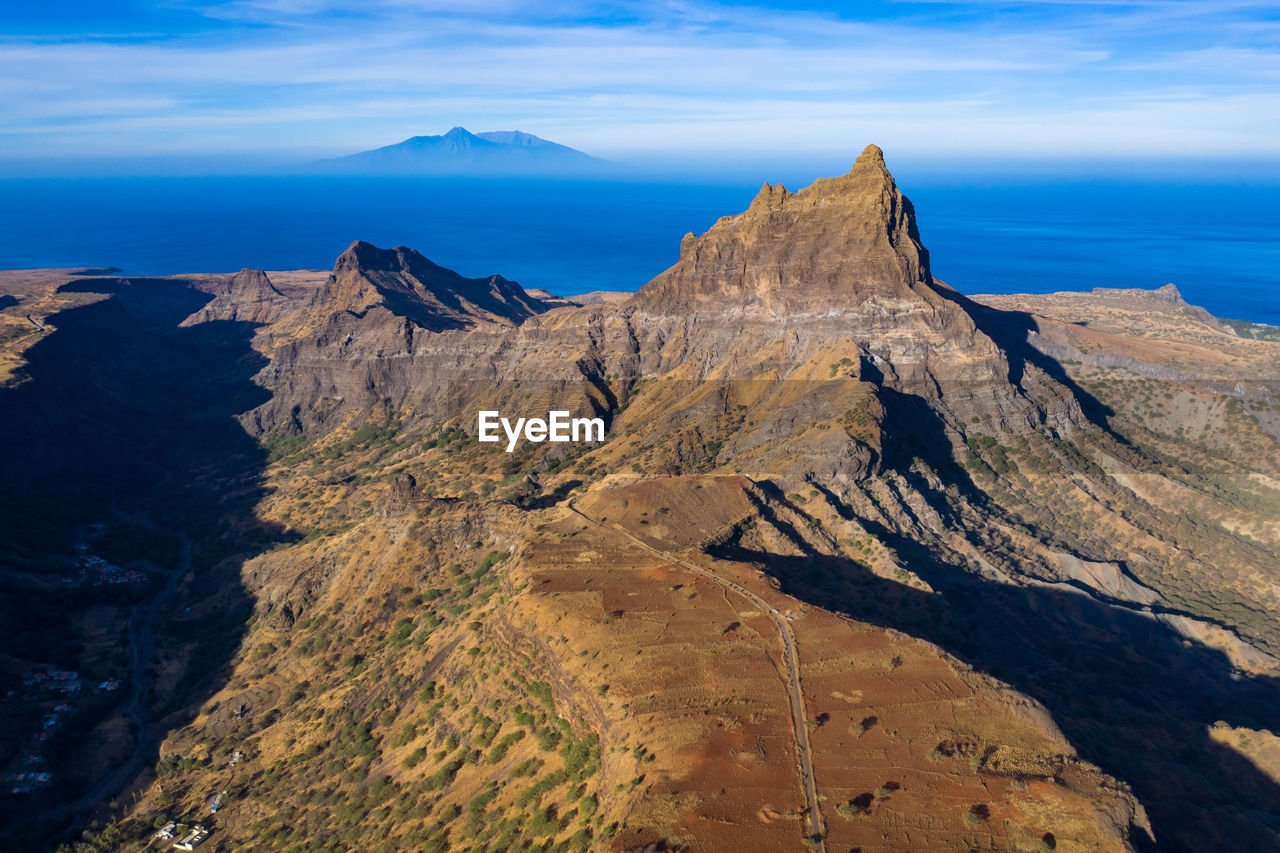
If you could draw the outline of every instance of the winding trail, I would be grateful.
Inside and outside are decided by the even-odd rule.
[[[788,678],[789,696],[794,736],[807,806],[808,831],[807,836],[817,853],[825,853],[825,829],[821,815],[812,763],[808,729],[801,688],[797,648],[794,634],[787,619],[759,595],[734,582],[722,578],[713,572],[648,544],[625,530],[592,518],[570,501],[567,505],[571,511],[591,524],[623,537],[642,549],[744,597],[775,623],[783,640]]]

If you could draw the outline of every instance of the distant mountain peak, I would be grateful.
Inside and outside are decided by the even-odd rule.
[[[440,137],[441,140],[457,143],[465,143],[470,144],[479,138],[461,126],[455,126]],[[429,136],[416,137],[416,138],[427,140],[434,138]]]
[[[492,176],[574,176],[602,174],[612,165],[571,148],[519,130],[473,133],[458,125],[443,134],[415,136],[395,144],[342,157],[321,161],[315,165],[327,172],[362,174]]]

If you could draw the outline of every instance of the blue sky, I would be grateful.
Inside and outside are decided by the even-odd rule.
[[[555,4],[483,0],[463,4],[418,0],[100,0],[6,5],[0,24],[0,161],[37,158],[242,156],[286,160],[345,153],[462,125],[474,130],[519,128],[620,161],[845,156],[873,140],[896,156],[919,158],[1209,158],[1259,162],[1280,159],[1280,11],[1275,3],[1189,0],[1134,2],[889,2],[830,4],[724,4],[696,0]]]

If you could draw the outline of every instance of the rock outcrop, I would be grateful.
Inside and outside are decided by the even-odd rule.
[[[185,321],[184,326],[215,321],[229,321],[265,324],[276,322],[295,305],[275,287],[264,271],[245,268],[237,273],[207,282],[202,280],[196,283],[200,289],[213,295],[214,299]]]
[[[385,509],[384,516],[389,516],[405,512],[413,508],[421,500],[421,494],[415,476],[406,472],[402,472],[396,476],[391,485]]]
[[[872,303],[893,312],[895,300],[915,307],[921,302],[940,310],[946,306],[933,287],[927,254],[920,240],[913,208],[887,171],[880,148],[868,145],[847,175],[819,180],[797,193],[766,183],[744,213],[722,218],[703,236],[685,236],[677,264],[643,287],[631,303],[635,308],[657,315],[742,315],[771,319],[841,316]]]
[[[1048,422],[1063,427],[1079,414],[1073,403],[1054,388],[1033,405],[1023,391],[1043,390],[1044,376],[1012,367],[1008,354],[978,327],[963,297],[933,279],[910,201],[901,193],[885,166],[880,148],[868,146],[847,175],[821,180],[795,193],[766,183],[745,213],[723,218],[701,237],[685,236],[678,263],[642,288],[623,310],[649,334],[640,338],[641,371],[645,376],[677,370],[693,377],[798,379],[821,358],[857,364],[851,375],[877,386],[926,398],[950,422],[992,415],[1008,430]]]
[[[1146,309],[1180,314],[1220,330],[1225,328],[1220,321],[1203,308],[1186,302],[1177,286],[1171,282],[1158,288],[1147,290],[1135,288],[1108,288],[1094,287],[1091,292],[1092,296],[1115,301],[1129,301],[1132,305],[1141,306]]]
[[[384,250],[362,241],[356,241],[338,258],[329,281],[316,295],[313,304],[331,311],[363,315],[376,308],[410,320],[420,328],[430,331],[470,328],[481,322],[515,325],[546,308],[540,301],[530,296],[517,284],[494,274],[486,278],[469,279],[433,263],[416,251],[403,247]]]

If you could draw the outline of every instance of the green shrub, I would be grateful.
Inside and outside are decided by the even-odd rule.
[[[413,740],[417,735],[417,730],[415,725],[411,723],[406,723],[401,728],[390,740],[390,747],[397,748],[406,744]]]
[[[584,822],[590,819],[596,813],[598,806],[598,801],[594,795],[586,795],[581,798],[578,803],[578,811]]]
[[[414,630],[414,625],[413,621],[407,618],[402,618],[396,622],[389,637],[389,641],[393,647],[402,647],[407,644]]]
[[[526,760],[520,763],[511,771],[509,775],[511,779],[530,776],[535,774],[542,767],[544,763],[541,759],[535,757]]]
[[[495,565],[507,559],[511,553],[504,551],[492,551],[481,562],[478,567],[471,575],[473,579],[478,579],[484,575]]]
[[[488,764],[496,764],[504,758],[512,745],[523,739],[527,735],[524,730],[520,729],[505,736],[493,745],[487,757]]]

